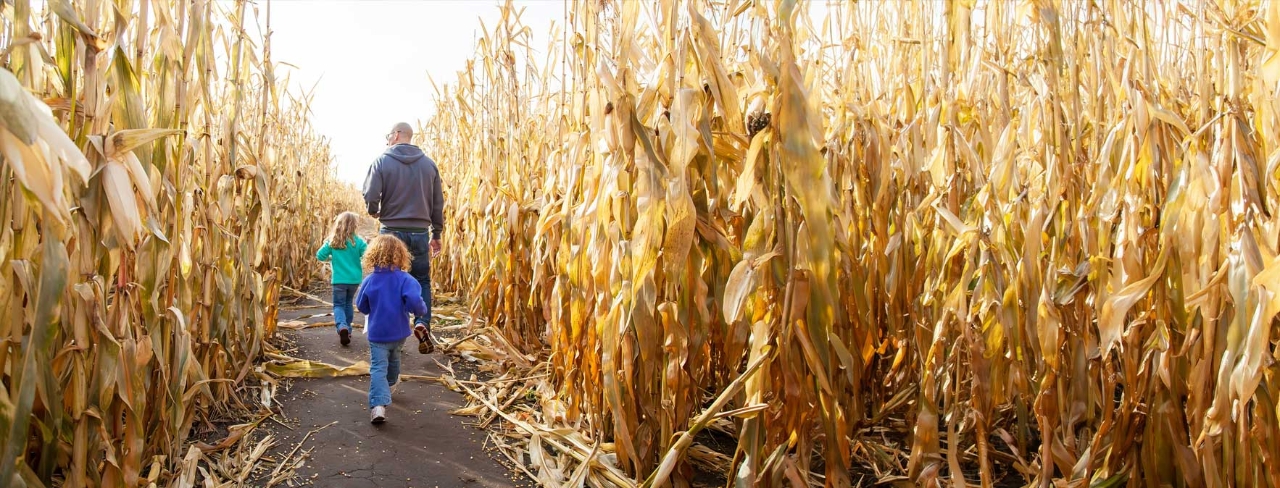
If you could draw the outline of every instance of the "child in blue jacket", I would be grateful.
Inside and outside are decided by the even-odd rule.
[[[374,270],[361,284],[356,304],[361,313],[366,315],[366,332],[370,348],[370,366],[371,380],[369,394],[369,404],[371,411],[371,423],[384,423],[386,416],[386,406],[391,403],[390,387],[397,383],[399,377],[401,350],[406,338],[411,334],[409,314],[426,315],[426,305],[421,296],[421,286],[407,271],[413,258],[406,246],[397,237],[389,235],[380,235],[372,240],[364,257],[364,263]]]

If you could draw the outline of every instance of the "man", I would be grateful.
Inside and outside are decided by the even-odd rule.
[[[426,315],[415,315],[414,333],[420,342],[419,351],[425,354],[434,351],[434,344],[430,336],[431,302],[430,271],[430,257],[441,251],[440,235],[443,229],[443,202],[441,178],[436,164],[416,146],[411,144],[413,129],[406,123],[401,122],[394,125],[386,140],[388,148],[370,167],[364,187],[364,196],[370,215],[379,219],[381,226],[380,233],[394,235],[408,247],[412,256],[410,274],[421,284],[421,295],[426,305]]]

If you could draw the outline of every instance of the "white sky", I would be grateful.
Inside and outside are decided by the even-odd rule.
[[[413,125],[429,118],[434,109],[434,92],[427,77],[428,72],[439,86],[452,83],[474,52],[474,41],[480,35],[480,18],[490,30],[499,17],[499,0],[271,0],[272,60],[298,66],[296,70],[282,65],[277,77],[288,73],[291,91],[302,93],[319,81],[312,104],[313,122],[317,131],[330,139],[340,179],[361,184],[369,164],[385,149],[385,135],[396,121],[406,121]],[[560,0],[513,0],[517,9],[526,8],[521,20],[535,32],[531,46],[544,50],[552,21],[562,26],[564,3]],[[265,19],[265,0],[259,0],[260,13]],[[431,148],[423,148],[431,156]]]

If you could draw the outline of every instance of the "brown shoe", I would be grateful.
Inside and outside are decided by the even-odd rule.
[[[418,351],[422,354],[429,354],[434,352],[435,348],[434,344],[426,327],[420,324],[414,327],[414,335],[419,341]]]
[[[339,329],[340,344],[344,346],[348,345],[350,342],[350,329]]]

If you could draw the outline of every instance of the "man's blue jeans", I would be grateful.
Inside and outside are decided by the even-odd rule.
[[[432,302],[430,257],[431,231],[416,232],[398,231],[382,227],[380,233],[393,235],[405,244],[412,256],[411,268],[409,272],[418,282],[421,287],[421,296],[426,305],[427,312],[426,316],[415,316],[414,323],[425,325],[429,331],[432,314]]]
[[[333,301],[335,326],[338,331],[345,330],[350,330],[352,322],[354,319],[354,310],[353,305],[359,285],[345,284],[332,284],[333,290],[332,295]]]
[[[370,370],[371,380],[369,392],[369,407],[384,406],[391,404],[390,387],[398,382],[400,371],[401,350],[405,341],[405,339],[393,342],[369,342],[371,359]]]

